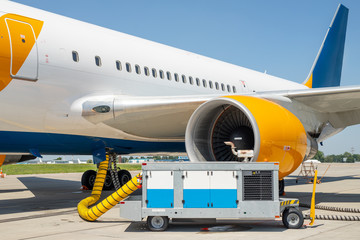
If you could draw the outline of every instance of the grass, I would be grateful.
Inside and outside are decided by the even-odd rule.
[[[9,165],[2,166],[3,172],[9,175],[14,175],[35,174],[58,173],[67,173],[84,172],[91,169],[96,171],[96,165],[92,164],[15,164]],[[122,169],[125,169],[130,171],[135,170],[141,170],[141,164],[118,164],[116,165]]]

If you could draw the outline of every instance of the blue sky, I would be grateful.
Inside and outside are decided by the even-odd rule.
[[[360,85],[360,80],[358,72],[360,68],[360,1],[354,0],[337,1],[333,0],[272,1],[248,0],[183,0],[179,1],[163,0],[140,0],[134,1],[112,0],[103,1],[93,0],[64,0],[60,1],[38,0],[17,0],[17,2],[126,33],[235,64],[259,71],[265,71],[269,74],[301,83],[306,78],[337,7],[340,2],[350,9],[346,41],[341,86]],[[324,142],[324,146],[319,149],[327,154],[340,154],[353,148],[355,153],[360,153],[360,126],[354,126],[346,129],[341,133]]]

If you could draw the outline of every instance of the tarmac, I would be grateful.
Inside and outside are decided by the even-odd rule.
[[[134,223],[119,217],[119,206],[115,207],[103,215],[95,222],[86,222],[78,216],[76,208],[79,201],[90,195],[90,191],[84,191],[80,190],[81,173],[68,173],[66,174],[12,175],[0,179],[0,239],[64,239],[68,240],[75,239],[148,239],[166,240],[185,239],[204,239],[208,240],[215,239],[264,239],[268,240],[275,239],[314,239],[360,239],[360,221],[345,221],[315,220],[314,226],[306,226],[311,220],[305,220],[305,225],[299,229],[285,229],[280,218],[273,221],[245,221],[221,219],[216,222],[198,221],[191,221],[180,223],[174,221],[165,232],[152,232],[146,229],[146,222]],[[345,163],[343,164],[331,164],[325,175],[316,187],[316,203],[321,205],[360,209],[360,163]],[[301,179],[296,183],[300,168],[285,179],[286,187],[286,198],[299,198],[301,203],[310,203],[313,185],[308,183],[308,179]],[[360,216],[360,213],[346,213],[316,210],[316,214],[327,215],[351,215]],[[330,164],[323,163],[318,166],[318,174],[320,179]],[[302,208],[303,214],[307,214],[310,210]],[[104,191],[103,196],[109,195],[111,191]],[[209,231],[202,231],[201,228],[209,228]]]

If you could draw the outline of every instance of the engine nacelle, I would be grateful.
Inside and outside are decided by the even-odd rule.
[[[306,158],[303,160],[313,159],[313,158],[316,154],[318,151],[318,142],[313,138],[308,135],[308,139]]]
[[[312,146],[307,146],[308,138],[305,130],[299,119],[289,111],[283,107],[273,102],[264,99],[248,96],[228,96],[211,100],[203,104],[194,112],[189,121],[187,126],[185,140],[186,148],[190,161],[242,161],[245,159],[235,155],[233,149],[226,142],[232,142],[237,150],[253,150],[253,156],[249,161],[266,162],[279,162],[279,178],[281,179],[295,170],[300,165],[312,148]]]
[[[29,160],[35,159],[36,157],[32,155],[5,155],[7,156],[2,155],[4,158],[3,164],[5,165],[10,164],[12,164]]]

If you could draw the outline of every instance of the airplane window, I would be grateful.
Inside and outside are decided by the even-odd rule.
[[[127,72],[131,73],[129,72],[131,72],[131,64],[130,63],[126,63],[126,68]]]
[[[79,57],[78,52],[74,51],[72,51],[72,57],[74,62],[79,62]]]
[[[192,86],[193,84],[193,79],[190,75],[189,77],[189,82]]]
[[[122,69],[121,62],[117,60],[116,62],[116,66],[117,70],[121,71]]]
[[[95,61],[96,65],[100,67],[101,65],[101,58],[99,56],[95,56]]]
[[[135,65],[135,70],[137,74],[141,74],[140,66],[139,65]]]
[[[236,93],[237,91],[236,92],[236,88],[237,87],[233,86],[233,92]]]
[[[146,76],[149,76],[150,72],[149,74],[149,70],[148,67],[144,67],[144,72]]]
[[[161,70],[159,70],[159,74],[161,79],[164,79],[164,72]]]
[[[186,83],[186,76],[184,75],[182,75],[182,79],[183,83]]]
[[[218,82],[215,82],[215,86],[216,90],[219,90],[219,86]]]
[[[212,90],[213,87],[213,85],[212,81],[209,81],[209,86]]]
[[[169,80],[173,79],[171,78],[171,74],[168,70],[166,73],[167,75],[167,79]]]
[[[206,89],[207,86],[207,83],[205,79],[203,79],[203,85]]]
[[[200,86],[200,82],[199,78],[196,78],[196,82],[197,86]]]
[[[155,68],[152,68],[152,74],[155,79],[157,76],[157,72]]]
[[[230,85],[227,85],[227,88],[228,92],[232,92],[231,91]]]
[[[176,73],[175,72],[174,77],[176,82],[180,81],[179,80],[178,74]]]
[[[222,91],[225,91],[225,87],[223,83],[222,82],[221,87]]]

